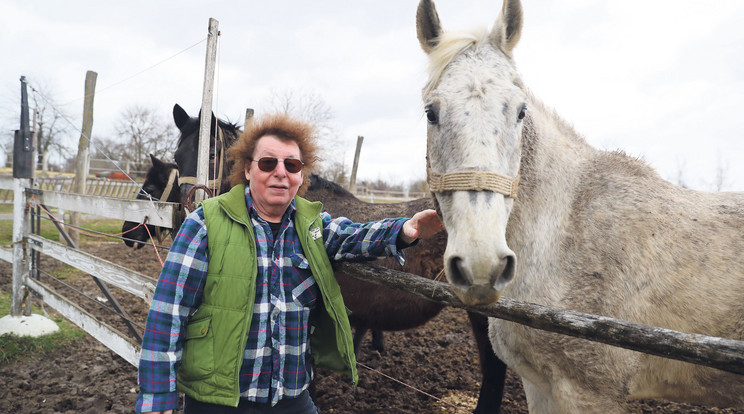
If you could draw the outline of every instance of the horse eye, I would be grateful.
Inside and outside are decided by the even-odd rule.
[[[432,125],[437,125],[439,120],[437,112],[433,107],[429,107],[425,110],[426,114],[428,123]]]
[[[527,109],[526,105],[523,105],[520,110],[518,117],[518,121],[519,119],[520,121],[524,119],[526,115]]]

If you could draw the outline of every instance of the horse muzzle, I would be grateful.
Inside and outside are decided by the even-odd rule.
[[[494,256],[475,258],[474,256],[453,254],[449,255],[445,254],[445,273],[456,296],[466,305],[481,305],[495,303],[500,297],[503,290],[515,276],[516,260],[514,253],[510,251],[507,253]]]

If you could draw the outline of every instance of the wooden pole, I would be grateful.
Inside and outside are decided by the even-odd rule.
[[[218,29],[218,21],[211,17],[209,21],[207,46],[205,64],[205,71],[202,98],[199,138],[196,179],[197,183],[207,185],[208,181],[209,166],[210,133],[212,117],[212,108],[216,60]],[[200,192],[195,192],[195,204],[200,203],[204,198],[204,193]]]
[[[31,271],[30,262],[30,258],[25,248],[25,241],[30,229],[29,223],[28,206],[27,207],[25,188],[31,187],[31,179],[27,178],[13,178],[13,228],[12,232],[13,252],[13,256],[11,304],[10,316],[21,316],[24,311],[23,307],[24,297],[24,283],[30,276]],[[26,307],[30,307],[30,302]]]
[[[353,164],[350,180],[349,187],[349,191],[353,194],[356,190],[356,178],[361,149],[364,137],[362,136],[358,136]]]
[[[251,108],[247,108],[246,111],[244,126],[244,131],[249,129],[249,128],[253,121],[254,114],[254,110]]]
[[[93,124],[93,112],[95,89],[97,77],[97,73],[92,71],[87,71],[86,75],[85,86],[84,104],[82,128],[79,140],[78,151],[76,159],[75,178],[73,192],[80,194],[86,194],[86,182],[89,171],[90,157],[89,150]],[[70,215],[70,223],[74,226],[80,226],[80,212],[72,212]],[[73,240],[77,245],[79,242],[79,233],[74,231],[70,233]]]

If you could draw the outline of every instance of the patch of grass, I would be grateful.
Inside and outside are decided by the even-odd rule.
[[[61,264],[55,268],[51,271],[51,275],[56,278],[62,280],[71,279],[75,279],[82,276],[87,275],[87,273],[72,266],[65,264]]]
[[[87,337],[88,335],[74,325],[62,318],[51,318],[61,328],[58,332],[38,337],[20,337],[13,334],[8,334],[0,335],[0,364],[5,364],[18,359],[34,357],[43,357],[55,349],[64,346],[70,345]],[[11,299],[9,293],[0,291],[0,317],[10,314]]]
[[[5,334],[0,336],[0,365],[8,363],[18,359],[34,357],[44,357],[55,349],[75,343],[87,337],[87,334],[81,331],[60,326],[60,331],[50,334],[37,337],[20,337],[13,334]]]

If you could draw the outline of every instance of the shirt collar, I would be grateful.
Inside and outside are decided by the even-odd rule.
[[[245,195],[246,205],[249,215],[250,219],[258,219],[264,221],[266,221],[259,216],[257,210],[256,210],[250,193],[250,189],[249,185],[245,185]],[[295,216],[296,210],[296,203],[294,197],[290,204],[283,214],[282,219],[282,223],[293,220]]]

